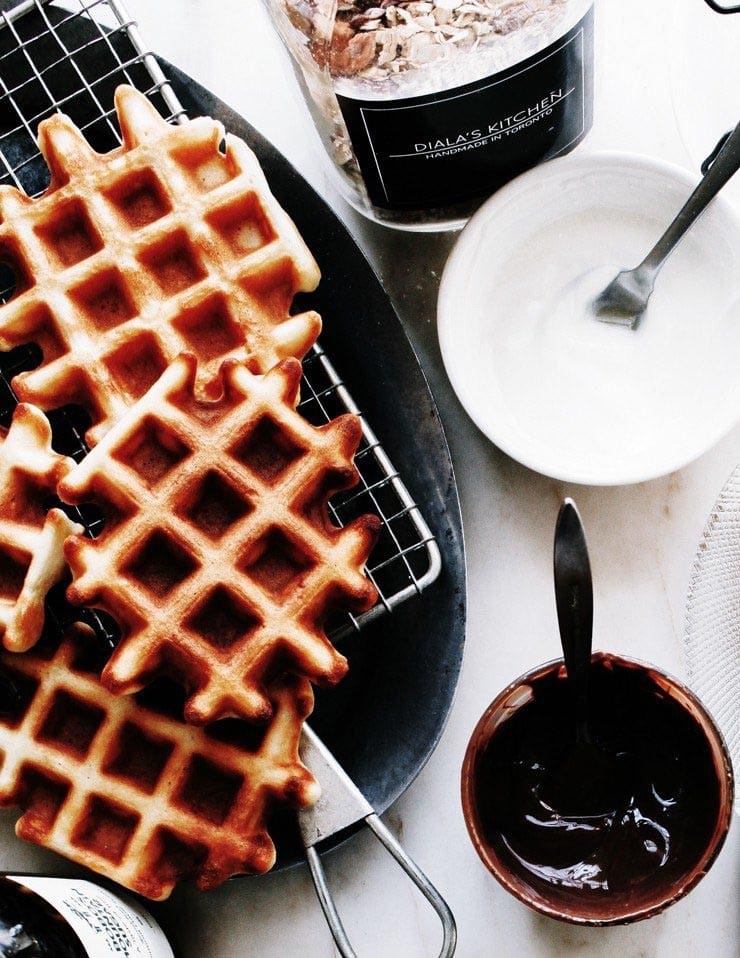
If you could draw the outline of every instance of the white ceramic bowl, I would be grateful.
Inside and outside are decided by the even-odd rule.
[[[629,154],[603,153],[570,156],[541,165],[506,185],[479,209],[462,233],[445,267],[439,294],[438,327],[442,356],[452,385],[471,418],[496,445],[526,466],[558,479],[596,485],[612,485],[644,481],[681,468],[717,442],[740,419],[740,218],[720,195],[687,234],[661,271],[645,318],[636,332],[597,322],[587,314],[587,303],[619,269],[635,265],[654,243],[696,185],[699,177],[662,161]]]

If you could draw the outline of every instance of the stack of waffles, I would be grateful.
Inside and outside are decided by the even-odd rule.
[[[317,785],[298,757],[301,724],[312,708],[312,683],[333,684],[343,676],[348,664],[326,637],[325,621],[339,610],[363,612],[377,597],[363,570],[377,531],[377,518],[366,516],[341,529],[330,520],[328,499],[358,481],[353,462],[362,431],[356,416],[342,416],[319,429],[297,414],[302,358],[318,336],[321,319],[313,312],[290,315],[294,295],[315,288],[319,271],[292,222],[274,200],[251,150],[206,117],[172,128],[136,90],[123,87],[115,95],[123,142],[113,153],[97,155],[67,118],[59,114],[40,125],[39,143],[52,175],[50,187],[35,201],[9,187],[0,188],[0,257],[16,274],[15,294],[0,310],[0,350],[35,341],[43,361],[11,383],[20,401],[0,448],[0,802],[22,808],[17,832],[152,898],[163,898],[184,878],[212,888],[233,873],[265,871],[276,857],[266,824],[276,803],[304,807],[317,799]],[[73,606],[101,609],[116,621],[121,639],[107,659],[93,631],[78,622],[59,632],[44,627],[44,600],[55,582]],[[78,464],[52,450],[47,412],[73,402],[89,416],[88,455]],[[76,505],[92,503],[103,516],[102,533],[92,539],[69,516]]]

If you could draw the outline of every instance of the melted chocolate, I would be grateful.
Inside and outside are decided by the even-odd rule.
[[[482,838],[512,874],[548,898],[555,892],[597,898],[634,896],[656,883],[677,882],[694,866],[706,848],[717,821],[721,794],[711,752],[702,730],[681,705],[665,693],[660,676],[645,669],[596,656],[591,670],[590,744],[577,745],[569,688],[562,672],[550,671],[531,683],[532,698],[504,721],[477,755],[475,802]]]

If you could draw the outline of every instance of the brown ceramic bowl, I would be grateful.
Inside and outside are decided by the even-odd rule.
[[[719,730],[697,698],[682,684],[649,665],[614,655],[597,652],[592,659],[590,727],[598,748],[594,755],[575,746],[569,691],[562,659],[542,666],[519,678],[498,695],[478,722],[469,743],[462,768],[462,805],[470,836],[482,861],[508,891],[536,911],[563,921],[591,925],[623,924],[655,915],[689,892],[710,868],[724,842],[732,814],[733,778],[729,755]],[[587,789],[564,799],[561,793],[582,779]],[[564,740],[574,763],[560,752]],[[599,811],[577,805],[596,801]],[[612,802],[593,794],[620,796]]]

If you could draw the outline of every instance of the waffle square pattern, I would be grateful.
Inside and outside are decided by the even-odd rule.
[[[112,695],[99,682],[93,636],[81,625],[54,649],[43,642],[26,655],[0,654],[4,691],[0,723],[0,804],[24,809],[15,829],[20,837],[39,843],[152,899],[165,899],[177,882],[193,879],[203,889],[214,887],[236,872],[264,873],[275,861],[275,848],[266,828],[266,816],[277,801],[299,808],[315,802],[319,787],[299,759],[298,746],[302,721],[312,709],[312,690],[306,679],[282,676],[268,690],[273,716],[263,728],[233,720],[205,729],[185,724],[174,710],[161,708],[167,697],[160,689],[147,700]]]
[[[207,400],[195,393],[196,360],[191,354],[179,357],[59,486],[60,498],[69,503],[96,502],[105,514],[105,527],[96,541],[74,535],[64,549],[74,577],[67,596],[74,603],[100,608],[111,614],[121,626],[122,638],[102,673],[102,682],[115,693],[135,693],[154,675],[167,671],[189,690],[185,719],[201,723],[232,714],[264,721],[273,711],[265,686],[283,669],[322,684],[333,684],[345,674],[347,662],[325,636],[326,617],[340,610],[362,612],[373,605],[377,591],[362,571],[380,524],[376,516],[363,516],[341,529],[330,520],[327,503],[332,494],[357,482],[352,458],[362,434],[359,418],[346,414],[321,427],[312,426],[295,411],[302,368],[296,359],[285,360],[262,377],[231,360],[221,368],[221,397]]]
[[[65,539],[74,533],[82,533],[82,527],[71,520],[60,508],[47,509],[49,501],[53,499],[59,482],[74,466],[73,460],[56,453],[51,449],[51,429],[45,415],[30,405],[21,404],[16,409],[9,429],[0,442],[0,638],[5,647],[14,652],[22,652],[33,646],[40,637],[44,623],[44,602],[49,589],[61,579],[66,568],[63,549]]]
[[[50,186],[36,201],[11,186],[0,187],[0,261],[8,264],[15,275],[15,294],[0,309],[0,350],[33,340],[42,348],[41,366],[17,376],[12,384],[19,398],[47,410],[73,402],[84,407],[93,421],[86,440],[93,445],[134,401],[141,397],[179,353],[187,350],[198,357],[204,390],[225,357],[234,356],[262,373],[287,356],[302,357],[317,338],[321,323],[317,313],[289,314],[295,293],[315,289],[320,271],[292,222],[277,203],[251,150],[211,118],[201,117],[176,127],[164,121],[142,93],[124,85],[116,90],[116,105],[123,146],[105,155],[95,153],[68,117],[58,113],[39,125],[39,145],[51,172]]]

